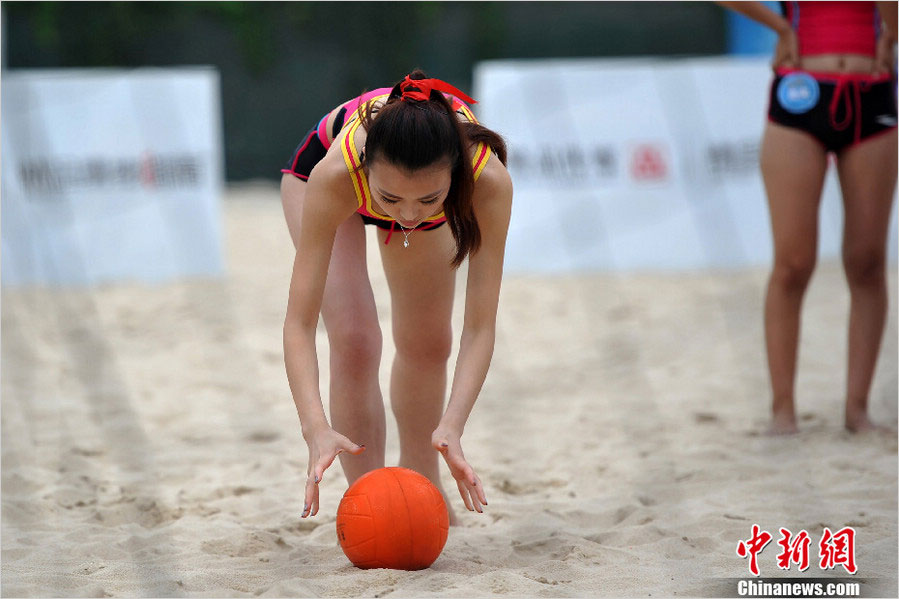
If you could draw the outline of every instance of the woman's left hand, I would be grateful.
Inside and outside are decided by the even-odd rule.
[[[439,426],[432,434],[432,443],[435,449],[440,452],[449,467],[453,477],[456,481],[461,496],[465,505],[468,510],[483,513],[482,505],[487,505],[485,493],[480,479],[466,460],[461,447],[460,435],[452,431]]]

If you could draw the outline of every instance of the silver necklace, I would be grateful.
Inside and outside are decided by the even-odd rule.
[[[414,226],[407,234],[407,230],[398,222],[397,223],[400,227],[404,237],[403,247],[405,248],[409,247],[410,243],[408,237],[414,230]]]

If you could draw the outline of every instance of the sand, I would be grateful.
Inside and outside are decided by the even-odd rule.
[[[228,277],[161,285],[117,284],[86,290],[2,290],[2,596],[186,596],[457,597],[734,596],[735,579],[749,577],[748,563],[735,555],[736,545],[756,523],[776,537],[759,558],[763,576],[847,577],[839,565],[835,570],[779,571],[775,560],[779,527],[810,532],[814,563],[823,528],[855,527],[858,579],[869,596],[897,596],[897,277],[891,266],[889,322],[871,396],[872,417],[890,426],[890,433],[854,436],[841,428],[848,296],[838,263],[820,263],[806,300],[798,386],[801,433],[776,439],[764,435],[769,400],[761,324],[765,268],[738,272],[538,277],[509,275],[504,279],[494,362],[462,442],[485,485],[490,506],[483,515],[461,512],[462,526],[452,528],[445,550],[429,570],[415,572],[355,569],[336,545],[335,512],[346,483],[336,462],[321,484],[322,510],[314,519],[300,520],[306,453],[282,364],[281,331],[292,253],[274,185],[255,184],[229,188],[223,209]],[[369,264],[381,319],[389,331],[389,301],[375,250]],[[388,416],[388,465],[399,456],[394,424]],[[386,390],[392,348],[387,335],[381,379]],[[461,284],[455,331],[461,330]],[[320,354],[328,345],[320,330]]]

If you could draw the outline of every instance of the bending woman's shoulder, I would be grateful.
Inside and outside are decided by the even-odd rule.
[[[487,201],[491,202],[504,201],[504,203],[511,203],[512,191],[512,180],[507,168],[498,157],[496,153],[492,153],[487,163],[475,183],[475,202]]]
[[[504,251],[505,240],[511,219],[513,187],[510,175],[506,167],[496,155],[492,154],[476,182],[472,199],[473,208],[481,231],[484,247],[489,248],[488,252],[501,256]],[[479,260],[473,257],[473,263]]]
[[[304,212],[322,224],[326,221],[338,224],[347,218],[356,210],[355,194],[351,176],[345,164],[341,153],[332,149],[315,166],[310,173],[305,192]],[[300,185],[305,185],[298,180],[294,180]]]

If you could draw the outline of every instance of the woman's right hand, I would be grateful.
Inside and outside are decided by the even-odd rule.
[[[798,39],[795,32],[791,27],[787,27],[778,32],[778,40],[775,48],[772,66],[775,69],[782,67],[789,68],[800,68],[800,64],[798,44]]]
[[[329,427],[323,427],[305,437],[309,451],[309,455],[304,505],[303,518],[316,515],[319,508],[319,490],[318,485],[322,479],[324,472],[333,462],[337,455],[345,451],[355,455],[361,454],[365,449],[365,445],[358,445]]]

